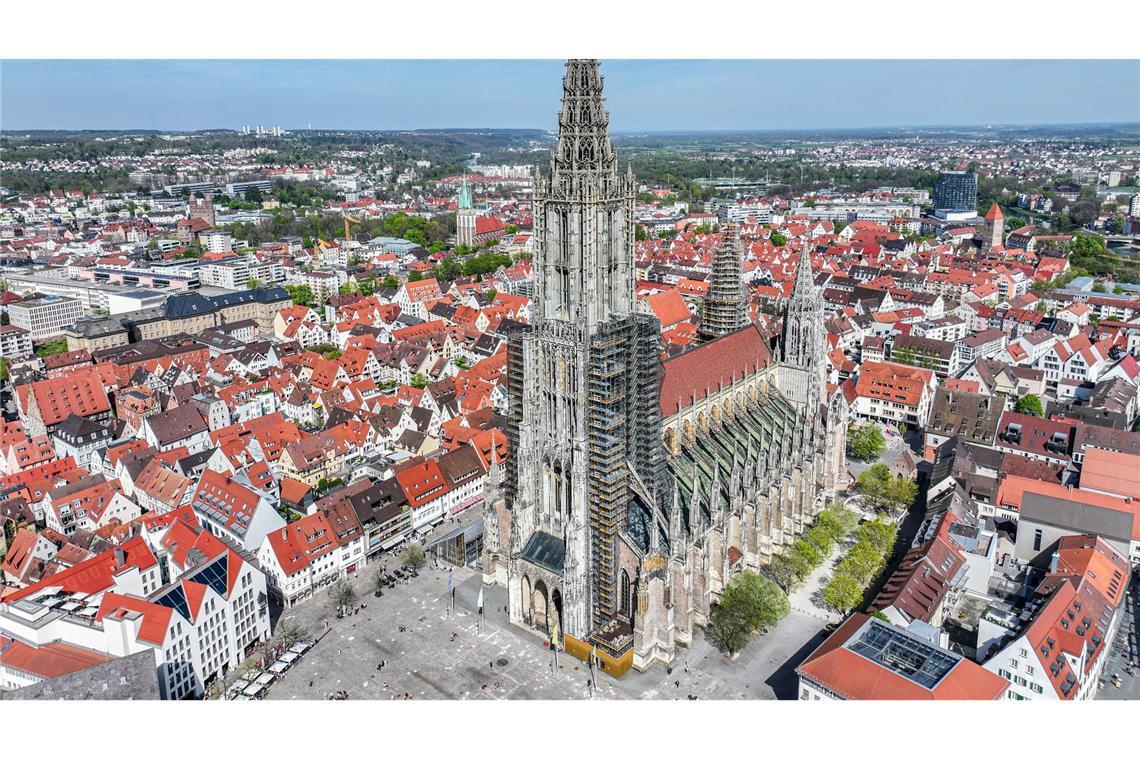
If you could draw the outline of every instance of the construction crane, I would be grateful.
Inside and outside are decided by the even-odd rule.
[[[346,251],[350,240],[350,223],[359,224],[361,223],[359,219],[346,214],[344,217],[345,245]]]

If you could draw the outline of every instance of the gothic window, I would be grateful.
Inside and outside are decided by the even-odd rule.
[[[621,592],[620,601],[621,603],[620,614],[628,618],[632,609],[632,594],[630,578],[627,571],[623,569],[621,573]]]

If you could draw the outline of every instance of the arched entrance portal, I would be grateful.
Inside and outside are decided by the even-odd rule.
[[[532,602],[533,618],[532,625],[537,629],[546,633],[550,633],[548,617],[548,594],[547,587],[544,581],[539,580],[535,582]]]
[[[553,592],[551,598],[553,609],[553,622],[557,623],[560,635],[564,631],[563,620],[563,600],[560,590],[556,588]]]

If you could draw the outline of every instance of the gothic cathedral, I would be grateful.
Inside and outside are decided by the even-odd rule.
[[[843,470],[847,408],[841,393],[826,386],[823,302],[813,282],[808,251],[803,252],[786,320],[781,362],[774,358],[759,331],[743,317],[739,247],[730,230],[715,266],[716,301],[708,306],[701,346],[662,362],[658,320],[634,310],[635,181],[630,169],[620,172],[609,135],[598,62],[573,59],[566,64],[558,135],[548,172],[536,174],[534,200],[535,292],[531,323],[511,334],[507,347],[509,460],[491,467],[484,508],[484,581],[507,584],[511,622],[556,639],[568,651],[583,658],[595,653],[602,668],[614,675],[673,661],[681,647],[689,646],[733,573],[762,566],[806,528],[835,489]]]

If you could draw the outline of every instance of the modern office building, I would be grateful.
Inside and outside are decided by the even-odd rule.
[[[971,218],[976,215],[977,183],[976,175],[966,171],[946,171],[940,173],[935,183],[933,200],[936,216],[943,219],[962,218]]]
[[[82,302],[77,299],[48,295],[11,304],[7,307],[11,324],[27,330],[34,341],[62,334],[65,328],[82,317],[84,310]]]

